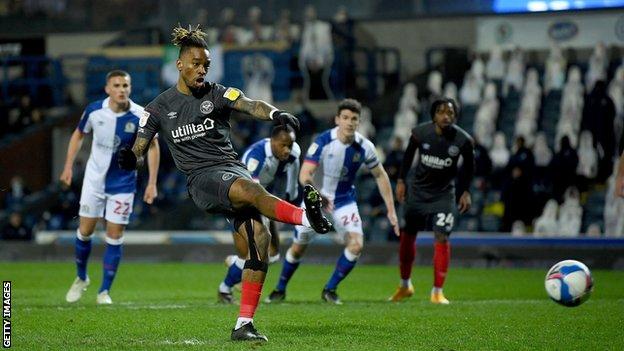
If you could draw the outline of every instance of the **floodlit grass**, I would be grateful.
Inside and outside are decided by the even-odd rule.
[[[585,304],[575,308],[562,307],[549,300],[543,288],[545,270],[505,269],[469,269],[451,268],[444,291],[452,305],[444,306],[432,305],[428,300],[432,277],[431,267],[419,267],[414,270],[415,296],[402,303],[386,303],[398,283],[398,267],[359,265],[337,290],[345,305],[333,307],[320,301],[320,292],[334,267],[303,264],[292,280],[287,293],[287,302],[279,305],[261,304],[255,318],[255,326],[269,337],[268,344],[236,343],[229,340],[239,307],[216,305],[216,290],[225,272],[224,266],[181,263],[122,263],[111,293],[113,306],[95,306],[95,297],[101,278],[101,265],[93,261],[89,268],[92,283],[82,300],[72,306],[64,302],[64,296],[74,277],[74,265],[70,263],[4,263],[0,264],[0,279],[12,281],[12,348],[16,350],[68,350],[221,349],[312,350],[624,350],[622,327],[624,323],[624,271],[594,271],[595,287],[593,296]],[[262,299],[274,288],[281,265],[272,265]]]

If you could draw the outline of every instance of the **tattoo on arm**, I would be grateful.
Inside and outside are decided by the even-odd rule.
[[[143,165],[144,161],[144,156],[147,150],[147,148],[150,142],[150,140],[141,137],[137,137],[132,149],[137,158],[137,168],[141,167]]]
[[[248,114],[255,118],[262,120],[270,120],[270,112],[277,108],[263,101],[259,100],[252,100],[242,95],[239,99],[238,98],[232,107],[236,110]]]
[[[132,150],[135,154],[138,157],[142,157],[145,153],[149,144],[150,141],[148,139],[141,137],[137,137],[133,146]]]

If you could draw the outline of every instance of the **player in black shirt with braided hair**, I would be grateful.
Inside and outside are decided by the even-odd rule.
[[[321,213],[321,196],[312,186],[304,186],[304,201],[307,209],[299,208],[270,194],[260,185],[253,181],[245,165],[240,162],[230,140],[231,127],[229,121],[232,110],[242,112],[256,119],[289,125],[298,131],[299,123],[296,117],[263,101],[248,99],[240,90],[203,80],[210,66],[210,55],[204,38],[205,34],[199,29],[176,27],[173,33],[172,43],[180,47],[179,57],[176,63],[179,73],[178,83],[161,94],[145,107],[145,113],[140,120],[137,138],[132,150],[126,149],[120,151],[120,165],[125,169],[134,169],[143,162],[143,156],[151,139],[158,133],[167,143],[178,168],[186,174],[189,195],[198,207],[208,212],[224,214],[233,224],[235,243],[241,257],[247,257],[243,271],[241,300],[239,317],[231,335],[232,340],[268,340],[253,327],[253,318],[267,272],[269,233],[261,218],[261,214],[273,220],[298,225],[307,226],[322,234],[332,229],[331,223]]]

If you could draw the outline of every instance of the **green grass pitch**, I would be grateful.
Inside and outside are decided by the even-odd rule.
[[[179,349],[184,350],[248,350],[255,349],[278,350],[624,350],[624,271],[594,271],[595,289],[590,300],[576,309],[559,306],[547,298],[542,284],[546,270],[508,269],[471,269],[451,267],[444,292],[451,301],[449,306],[432,305],[428,300],[432,277],[431,267],[418,267],[414,269],[415,296],[402,304],[385,302],[398,283],[398,267],[359,265],[338,289],[344,305],[331,306],[321,302],[319,293],[334,267],[303,264],[291,282],[286,303],[279,305],[260,304],[255,320],[256,327],[269,337],[268,344],[236,343],[228,340],[239,307],[216,305],[216,290],[225,272],[224,265],[177,263],[122,263],[111,293],[113,306],[95,306],[95,297],[101,278],[100,264],[94,262],[88,267],[92,283],[82,300],[72,306],[64,302],[64,296],[74,277],[74,265],[70,263],[0,263],[0,279],[12,281],[12,350],[145,350]],[[273,289],[281,266],[272,265],[263,293],[263,298]]]

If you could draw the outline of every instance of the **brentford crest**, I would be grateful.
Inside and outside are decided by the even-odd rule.
[[[209,114],[213,111],[214,107],[214,105],[211,101],[205,100],[207,101],[203,101],[200,106],[200,112],[203,114]]]

